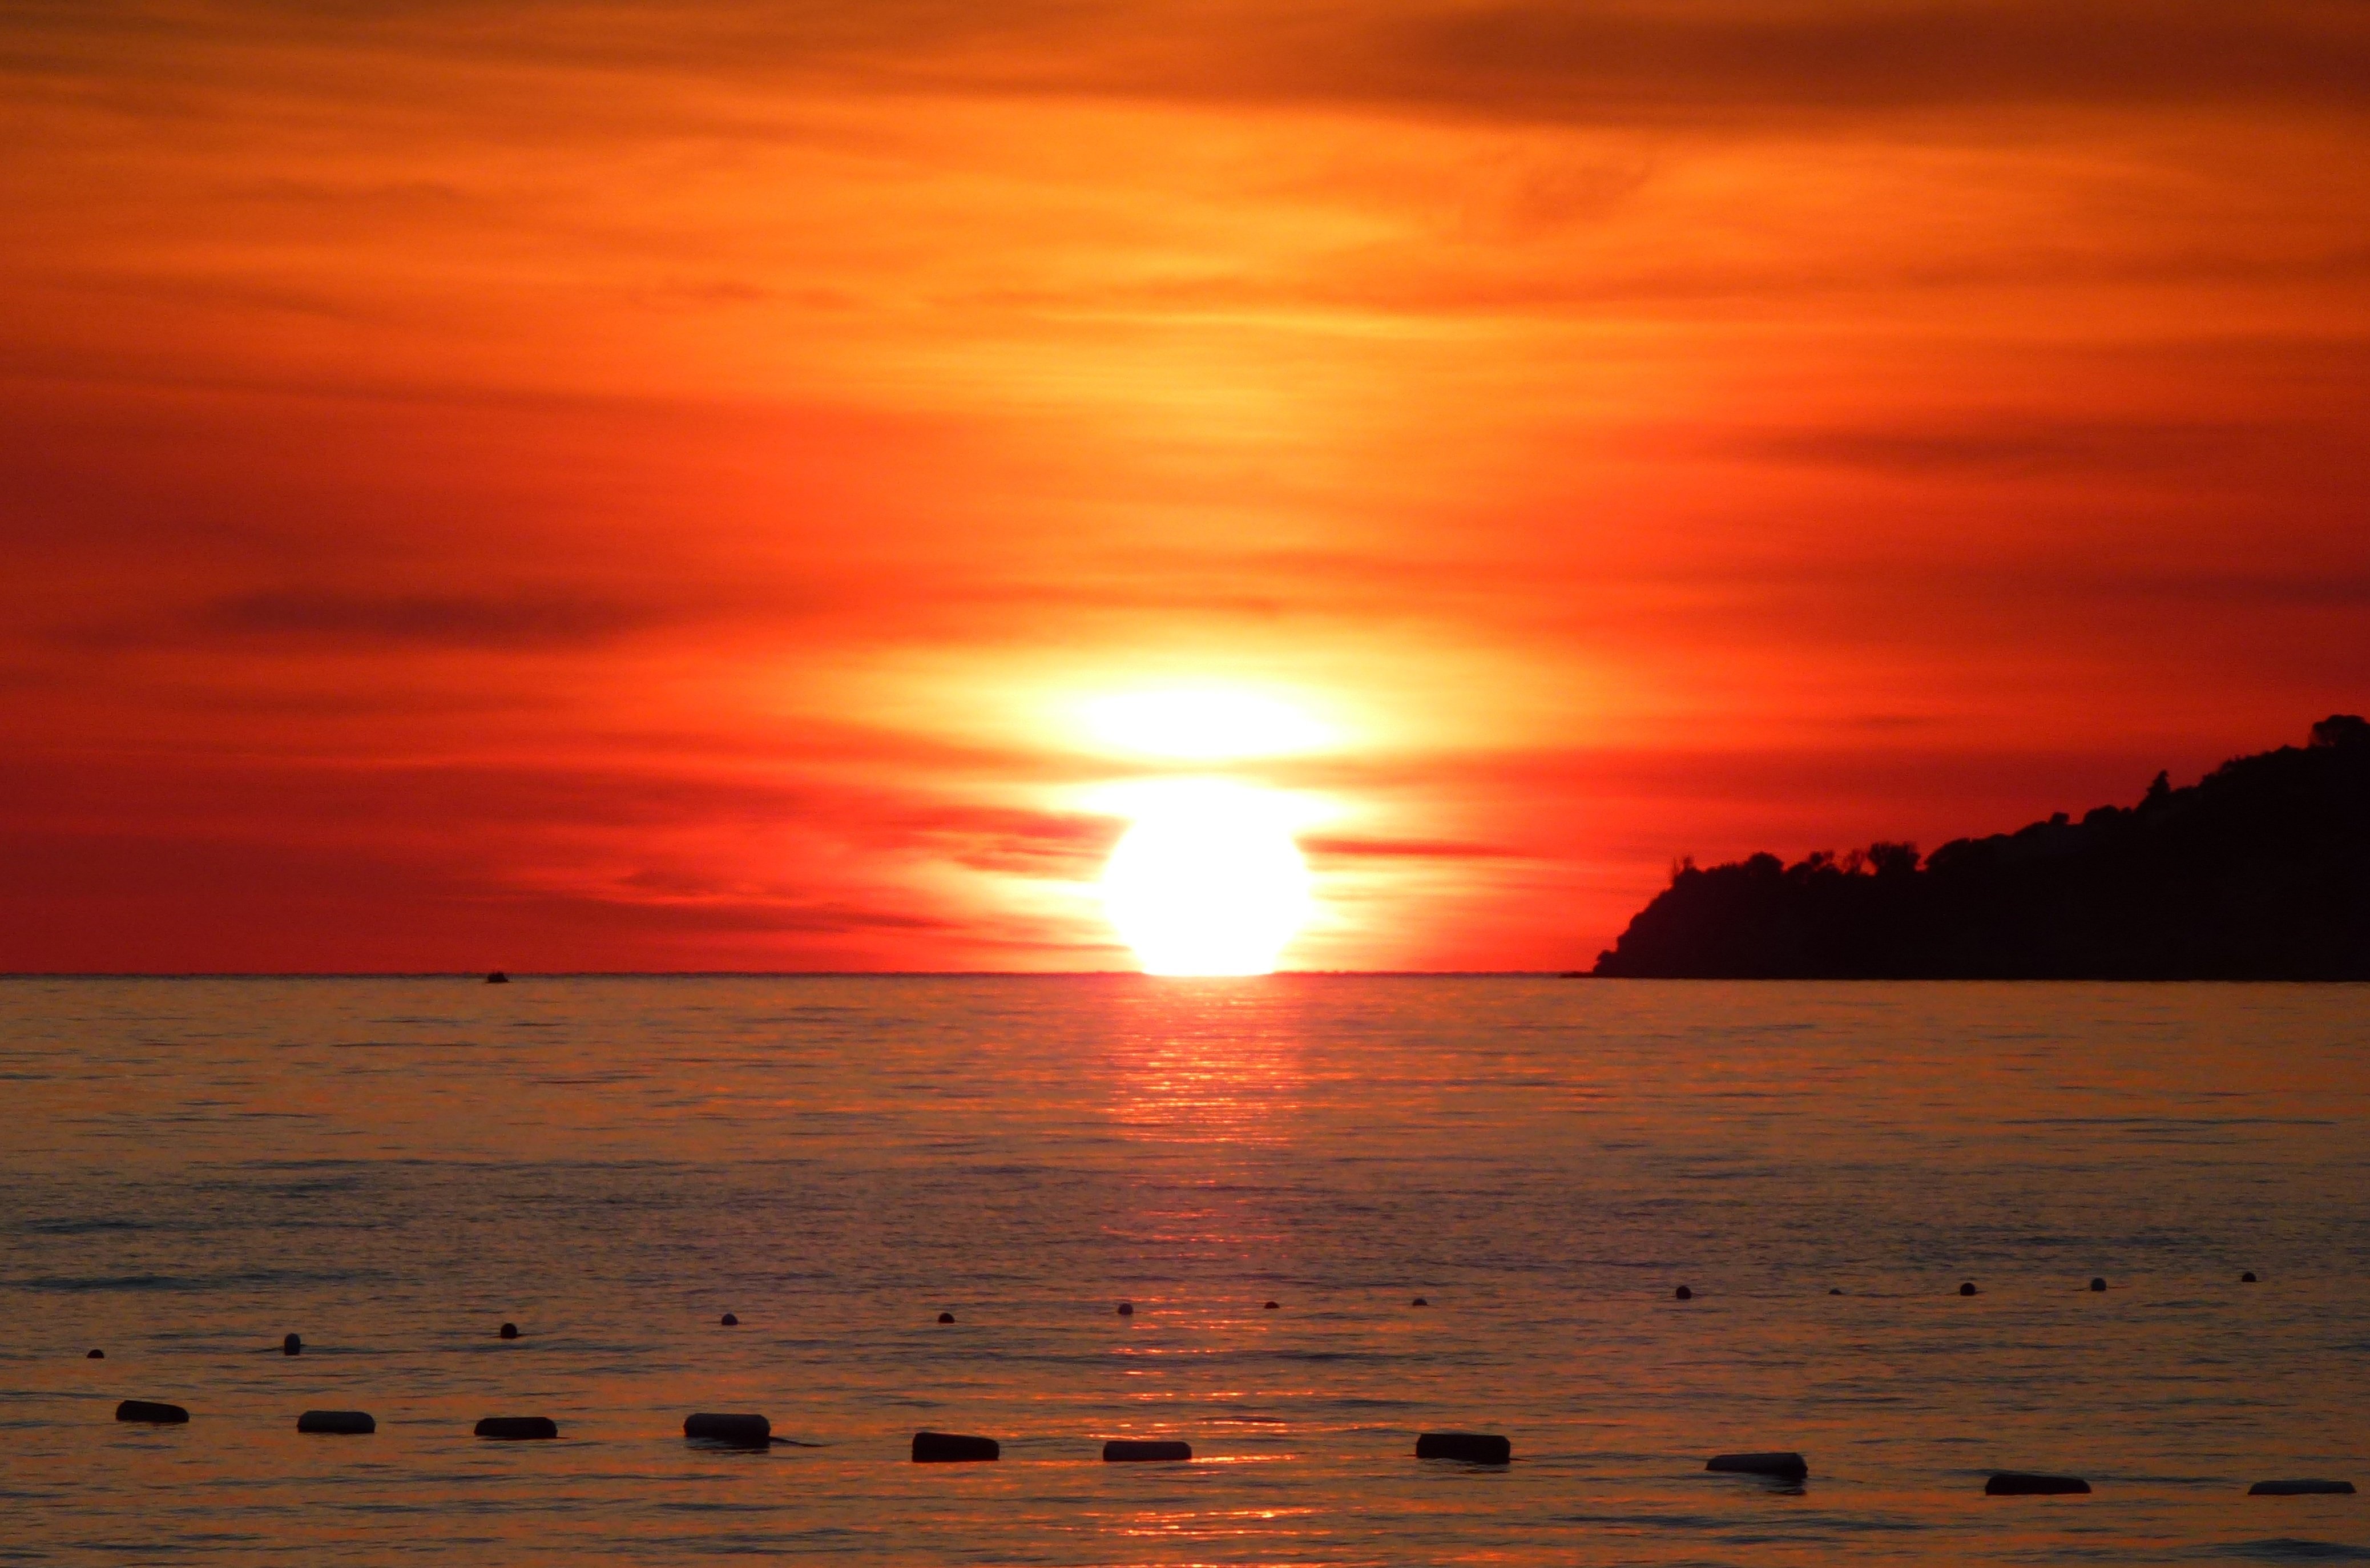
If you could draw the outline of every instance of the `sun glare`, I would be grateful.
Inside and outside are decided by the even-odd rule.
[[[1101,744],[1136,755],[1203,762],[1283,755],[1321,749],[1337,740],[1333,731],[1291,703],[1260,694],[1224,688],[1191,688],[1130,693],[1092,699],[1082,706],[1087,729]]]
[[[1311,911],[1309,875],[1277,799],[1270,792],[1225,783],[1181,781],[1146,799],[1108,860],[1101,882],[1106,916],[1147,973],[1172,976],[1268,974]]]

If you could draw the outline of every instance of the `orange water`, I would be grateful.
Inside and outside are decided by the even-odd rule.
[[[691,1562],[742,1552],[873,1563],[2197,1562],[2370,1558],[2370,1498],[2247,1499],[2252,1479],[2321,1474],[2370,1482],[2370,987],[1736,986],[1490,979],[525,979],[506,988],[447,980],[0,981],[0,1562]],[[690,1410],[756,1410],[812,1447],[706,1452],[679,1436]],[[1410,1458],[1417,1431],[1505,1432],[1517,1460],[1495,1471]],[[1799,1447],[1812,1468],[1799,1492],[1701,1471],[1711,1452]],[[922,1426],[1003,1438],[998,1465],[913,1466],[905,1443]],[[1985,1499],[1994,1467],[2066,1470],[2091,1479],[2090,1498]],[[1185,1436],[1191,1466],[1103,1466],[1101,1437]],[[558,1443],[479,1443],[470,1424],[495,1412],[554,1416]],[[299,1437],[293,1420],[311,1406],[373,1411],[374,1437]],[[109,1419],[122,1396],[183,1402],[190,1425],[149,1430]]]

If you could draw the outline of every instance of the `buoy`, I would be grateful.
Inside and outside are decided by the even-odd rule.
[[[1280,1305],[1277,1301],[1271,1299],[1264,1302],[1262,1309],[1278,1309]]]
[[[1748,1474],[1800,1482],[1808,1477],[1807,1462],[1800,1453],[1789,1451],[1763,1451],[1717,1455],[1708,1461],[1705,1468],[1708,1471]]]
[[[1103,1446],[1102,1458],[1105,1462],[1189,1461],[1192,1457],[1189,1443],[1176,1440],[1109,1440]]]
[[[347,1435],[370,1435],[375,1432],[375,1419],[365,1412],[314,1410],[303,1412],[298,1419],[296,1429],[300,1434]]]
[[[2022,1472],[1998,1472],[1989,1477],[1985,1489],[1985,1495],[2051,1495],[2088,1494],[2092,1491],[2087,1481],[2076,1477]]]
[[[298,1334],[291,1332],[283,1337],[282,1348],[284,1355],[293,1356],[299,1355],[303,1349],[303,1342]]]
[[[915,1435],[912,1445],[912,1459],[917,1463],[992,1461],[1000,1458],[1000,1445],[994,1439],[981,1436],[923,1431]]]
[[[510,983],[509,977],[504,971],[496,970],[489,973],[486,977],[486,984],[506,984]]]
[[[953,1324],[956,1320],[955,1316],[949,1311],[942,1311],[938,1317],[937,1321],[940,1324]]]
[[[1123,1301],[1118,1305],[1117,1315],[1123,1316],[1133,1316],[1134,1312],[1132,1303]]]
[[[482,1419],[476,1424],[475,1434],[477,1437],[508,1440],[552,1439],[559,1435],[556,1423],[547,1417],[523,1416],[520,1417],[489,1417]]]
[[[721,1413],[701,1412],[686,1416],[684,1423],[685,1439],[702,1440],[738,1447],[765,1447],[771,1440],[769,1418],[758,1413]]]
[[[1511,1441],[1504,1435],[1462,1432],[1422,1433],[1418,1437],[1415,1454],[1418,1458],[1436,1458],[1484,1464],[1507,1464],[1511,1458]]]
[[[1973,1297],[1978,1294],[1977,1286],[1971,1281],[1962,1283],[1957,1293],[1963,1297]]]
[[[2088,1290],[2094,1293],[2104,1293],[2108,1287],[2106,1280],[2102,1277],[2094,1277],[2089,1281]]]
[[[503,1340],[514,1340],[520,1337],[520,1332],[515,1322],[504,1321],[500,1325],[499,1337]]]
[[[188,1423],[190,1415],[187,1409],[176,1404],[126,1399],[118,1404],[114,1418],[120,1422],[175,1424]]]
[[[1831,1297],[1838,1297],[1842,1296],[1846,1293],[1839,1287],[1831,1287],[1828,1293]]]
[[[1410,1305],[1415,1308],[1425,1308],[1429,1306],[1428,1300],[1420,1295],[1412,1299]]]
[[[1692,1299],[1694,1294],[1689,1286],[1681,1284],[1674,1291],[1674,1299],[1684,1301]]]
[[[719,1320],[719,1326],[738,1326],[740,1321],[735,1314],[731,1312],[725,1312]]]
[[[86,1359],[105,1359],[105,1354],[101,1349],[94,1348],[87,1352]]]
[[[2248,1495],[2280,1496],[2336,1494],[2352,1495],[2357,1490],[2352,1482],[2315,1479],[2260,1481],[2249,1487]]]
[[[2251,1284],[2258,1283],[2257,1275],[2251,1271],[2242,1273],[2239,1282]]]

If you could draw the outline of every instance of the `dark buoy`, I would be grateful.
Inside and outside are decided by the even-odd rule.
[[[765,1415],[757,1413],[722,1413],[702,1412],[685,1416],[683,1432],[686,1438],[743,1447],[765,1447],[771,1442],[770,1422]]]
[[[2279,1496],[2335,1494],[2351,1495],[2357,1490],[2352,1482],[2314,1479],[2260,1481],[2250,1486],[2247,1494],[2252,1496]]]
[[[1505,1464],[1511,1460],[1511,1442],[1504,1435],[1461,1432],[1421,1433],[1418,1437],[1415,1453],[1418,1458],[1435,1458],[1491,1465]]]
[[[1958,1294],[1963,1297],[1973,1297],[1978,1294],[1977,1287],[1972,1281],[1962,1282],[1958,1290]]]
[[[515,1322],[504,1321],[500,1325],[499,1337],[503,1340],[514,1340],[520,1337],[520,1332]]]
[[[2106,1280],[2102,1277],[2094,1277],[2089,1281],[2088,1291],[2095,1293],[2104,1293],[2108,1287]]]
[[[86,1359],[105,1359],[105,1354],[102,1350],[95,1348],[87,1352]]]
[[[740,1321],[735,1314],[731,1312],[725,1312],[719,1320],[719,1326],[738,1326]]]
[[[485,983],[489,985],[509,984],[510,980],[506,973],[499,970],[493,970],[487,974]]]
[[[1828,1293],[1831,1297],[1838,1297],[1842,1296],[1846,1293],[1839,1287],[1831,1287]]]
[[[555,1422],[546,1417],[523,1416],[520,1417],[489,1417],[482,1419],[475,1425],[475,1435],[483,1438],[508,1440],[556,1439],[559,1432]]]
[[[1117,1308],[1117,1315],[1124,1317],[1133,1315],[1134,1309],[1131,1302],[1122,1301]]]
[[[1426,1308],[1430,1305],[1426,1297],[1419,1296],[1411,1299],[1410,1305],[1414,1308]]]
[[[1263,1303],[1262,1309],[1279,1309],[1280,1303],[1271,1299]]]
[[[370,1435],[375,1432],[375,1419],[365,1412],[314,1410],[303,1412],[298,1419],[296,1429],[300,1434],[345,1435]]]
[[[1708,1471],[1755,1475],[1800,1482],[1808,1476],[1807,1462],[1800,1453],[1789,1451],[1765,1451],[1717,1455],[1708,1461],[1705,1468]]]
[[[2257,1275],[2252,1271],[2243,1272],[2240,1277],[2240,1282],[2249,1284],[2258,1283]]]
[[[1000,1446],[995,1439],[980,1436],[923,1431],[914,1435],[911,1457],[915,1463],[994,1461],[1000,1458]]]
[[[2088,1494],[2092,1491],[2087,1481],[2075,1477],[2021,1472],[2000,1472],[1991,1475],[1985,1489],[1985,1495],[2007,1496]]]
[[[293,1356],[301,1354],[304,1347],[301,1338],[297,1333],[290,1332],[283,1337],[282,1348],[284,1355]]]
[[[1189,1461],[1192,1457],[1189,1443],[1176,1440],[1110,1440],[1103,1446],[1102,1458],[1105,1462]]]
[[[119,1422],[128,1422],[169,1424],[187,1424],[190,1415],[185,1407],[169,1403],[132,1400],[126,1400],[118,1404],[114,1418]]]
[[[1682,1301],[1691,1300],[1694,1294],[1689,1286],[1683,1285],[1676,1287],[1674,1298]]]
[[[938,1316],[937,1322],[942,1325],[952,1324],[956,1321],[955,1316],[949,1311],[943,1311]]]

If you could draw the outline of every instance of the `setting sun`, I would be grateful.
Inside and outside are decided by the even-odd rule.
[[[1307,917],[1311,906],[1308,871],[1276,801],[1263,791],[1219,782],[1183,782],[1148,800],[1116,846],[1102,874],[1105,913],[1148,974],[1179,975],[1268,974]]]

